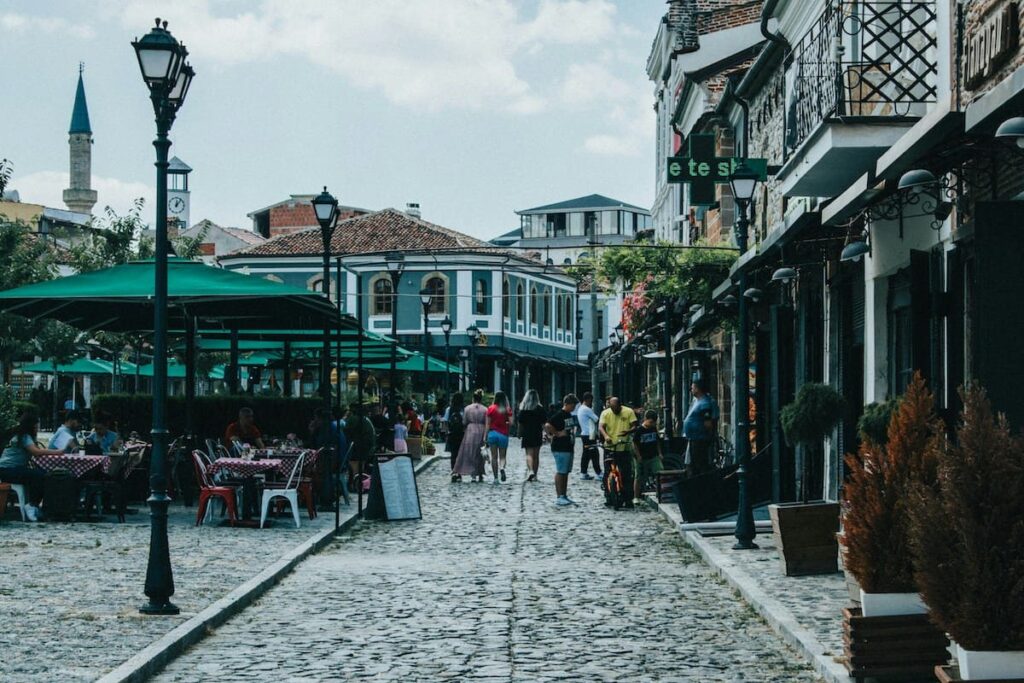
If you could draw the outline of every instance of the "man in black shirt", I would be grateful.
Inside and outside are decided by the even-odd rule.
[[[641,497],[644,483],[658,474],[662,468],[662,456],[657,422],[658,416],[657,411],[649,410],[644,415],[644,419],[641,425],[636,428],[633,437],[633,446],[636,457],[635,461],[634,498],[634,505],[644,503]]]
[[[556,506],[566,506],[575,504],[567,495],[568,476],[572,469],[576,423],[576,419],[573,414],[579,402],[575,394],[567,394],[563,400],[562,408],[554,413],[549,417],[545,427],[546,432],[552,437],[551,449],[555,462],[555,470]]]

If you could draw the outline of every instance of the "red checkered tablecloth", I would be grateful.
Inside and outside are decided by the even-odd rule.
[[[51,471],[57,469],[67,469],[78,479],[98,467],[105,471],[109,470],[111,462],[109,456],[79,455],[62,454],[64,455],[39,455],[32,458],[32,465],[46,471]]]
[[[247,477],[268,472],[281,470],[282,461],[278,459],[248,460],[240,458],[219,458],[209,466],[208,471],[211,476],[222,471],[229,471],[243,477]]]

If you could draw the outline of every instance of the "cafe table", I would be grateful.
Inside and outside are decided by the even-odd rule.
[[[58,469],[65,469],[71,472],[77,480],[98,467],[105,473],[109,472],[112,461],[109,456],[100,455],[61,454],[59,455],[38,455],[31,458],[32,465],[46,472]]]

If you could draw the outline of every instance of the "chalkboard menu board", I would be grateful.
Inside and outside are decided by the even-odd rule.
[[[416,480],[412,461],[410,457],[404,456],[398,456],[386,461],[382,459],[378,464],[378,470],[386,509],[387,521],[415,519],[422,519]]]

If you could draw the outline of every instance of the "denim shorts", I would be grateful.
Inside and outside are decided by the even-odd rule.
[[[503,434],[495,430],[489,430],[487,437],[487,445],[502,448],[507,448],[509,443],[509,439],[508,435]]]
[[[555,469],[557,474],[567,475],[572,471],[573,459],[573,452],[565,452],[551,451],[555,461]]]

